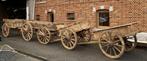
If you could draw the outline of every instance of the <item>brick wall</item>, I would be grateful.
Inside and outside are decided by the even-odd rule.
[[[46,16],[45,12],[46,8],[46,4],[42,3],[44,4],[36,4],[35,11],[35,16],[40,15],[40,19],[41,21],[44,20],[42,21],[46,20]]]
[[[38,4],[37,2],[36,6],[36,10],[35,8],[36,14],[36,15],[40,15],[40,19],[45,21],[46,19],[47,21],[47,12],[53,12],[54,14],[54,16],[55,22],[72,21],[70,22],[77,21],[90,21],[90,22],[95,24],[96,26],[96,10],[99,10],[101,5],[105,7],[105,9],[109,9],[111,5],[113,7],[113,11],[110,11],[110,26],[114,26],[122,24],[125,24],[131,22],[138,21],[140,22],[140,26],[139,26],[142,31],[146,31],[147,29],[143,27],[146,27],[147,20],[144,19],[147,19],[147,1],[145,0],[109,0],[111,1],[104,0],[106,1],[102,0],[48,0],[44,3],[40,3]],[[67,13],[71,13],[69,12],[75,12],[75,20],[68,20],[67,17]]]

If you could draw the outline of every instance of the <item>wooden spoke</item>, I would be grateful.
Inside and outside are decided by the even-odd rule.
[[[6,23],[4,23],[2,27],[2,34],[4,37],[8,37],[10,32],[10,29]]]
[[[22,36],[25,41],[30,41],[32,39],[33,33],[33,29],[31,25],[32,24],[26,23],[22,26],[21,30]]]
[[[76,47],[77,43],[77,34],[71,30],[69,29],[64,29],[66,30],[62,30],[61,33],[61,42],[64,48],[69,49],[67,50],[72,50]]]
[[[119,43],[121,41],[117,40],[112,43]]]
[[[71,43],[74,44],[75,43],[74,38],[72,41],[71,39]]]
[[[104,43],[102,47],[108,47],[109,45],[107,42],[105,45]]]
[[[109,32],[111,33],[107,32],[105,32],[101,35],[100,39],[99,44],[100,49],[104,55],[108,57],[113,59],[117,59],[117,58],[121,57],[124,52],[125,48],[125,45],[122,37],[119,35],[115,33]]]
[[[114,53],[114,55],[117,55],[117,53],[115,49],[113,47],[112,49]]]
[[[107,53],[110,47],[108,45],[105,50]]]
[[[51,35],[50,30],[46,27],[40,27],[42,28],[38,29],[37,33],[37,37],[38,41],[42,44],[48,44],[49,43],[51,39]]]
[[[121,45],[116,44],[114,45],[121,48],[123,46]]]
[[[127,52],[131,51],[136,47],[137,43],[137,38],[135,34],[134,36],[132,36],[124,37],[126,47],[125,51]],[[131,40],[131,41],[130,42],[130,40]]]
[[[108,43],[110,42],[108,38],[108,36],[109,35],[105,34],[100,35],[103,36],[99,39],[102,40],[100,43],[105,43],[103,42]]]
[[[111,43],[113,41],[112,38],[113,36],[111,31],[108,31],[107,34],[108,39]]]
[[[118,47],[114,46],[114,50],[115,48],[117,52],[118,50],[119,54],[121,51]]]

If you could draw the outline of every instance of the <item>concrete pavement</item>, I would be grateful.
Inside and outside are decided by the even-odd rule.
[[[8,44],[14,48],[20,51],[22,51],[28,54],[30,54],[36,56],[41,57],[48,60],[49,61],[146,61],[147,59],[147,48],[141,47],[143,48],[137,48],[133,51],[126,53],[119,59],[117,60],[113,60],[106,57],[102,54],[97,45],[91,45],[79,46],[73,51],[69,51],[63,48],[60,42],[58,43],[52,43],[47,45],[43,45],[38,42],[36,38],[37,37],[33,37],[32,41],[28,42],[24,41],[21,37],[20,35],[15,35],[15,37],[13,36],[6,38],[2,38],[2,42],[1,40],[0,44]]]

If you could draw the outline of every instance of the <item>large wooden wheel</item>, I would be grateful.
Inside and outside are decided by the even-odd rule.
[[[5,22],[2,26],[2,34],[4,37],[8,37],[10,32],[10,29],[6,23]]]
[[[132,36],[124,37],[126,47],[125,45],[126,48],[125,51],[128,52],[133,50],[137,45],[137,38],[135,34],[134,36]]]
[[[37,37],[38,41],[42,44],[48,44],[49,43],[51,39],[51,35],[50,31],[47,27],[43,27],[39,29],[38,29],[37,33]]]
[[[104,55],[110,58],[115,59],[116,59],[122,56],[125,50],[125,44],[122,37],[119,35],[115,33],[110,32],[106,32],[102,34],[100,39],[99,44],[100,49]]]
[[[80,38],[80,40],[85,41],[90,41],[91,39],[91,33],[89,29],[85,30],[84,30],[78,33],[78,35]]]
[[[22,26],[21,30],[22,36],[25,41],[30,41],[32,39],[33,33],[33,29],[31,24],[27,23],[26,23]]]
[[[65,29],[61,31],[61,42],[64,48],[69,49],[67,50],[72,50],[76,47],[77,43],[77,36],[76,32],[73,31],[69,29]]]

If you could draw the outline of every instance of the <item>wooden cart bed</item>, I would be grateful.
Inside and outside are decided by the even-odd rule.
[[[8,27],[13,28],[19,28],[24,24],[26,20],[20,19],[5,19],[3,20],[5,24],[7,24]]]

